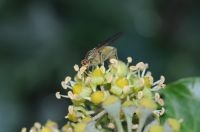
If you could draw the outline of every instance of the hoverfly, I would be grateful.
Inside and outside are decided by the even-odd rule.
[[[112,46],[107,46],[112,43],[119,38],[122,34],[121,32],[114,34],[113,36],[100,43],[99,44],[98,46],[87,52],[86,56],[85,57],[81,62],[81,63],[83,66],[92,67],[96,66],[100,64],[103,64],[104,62],[105,61],[112,58],[116,58],[117,60],[117,50],[116,48]]]

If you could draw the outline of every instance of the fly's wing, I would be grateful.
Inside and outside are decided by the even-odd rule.
[[[108,45],[112,43],[122,36],[122,32],[119,32],[117,33],[105,40],[99,43],[97,47],[95,48],[99,49],[103,48],[103,47]]]
[[[102,49],[103,47],[108,45],[112,43],[120,37],[121,37],[122,33],[123,32],[119,32],[117,33],[105,40],[99,43],[95,48],[91,50],[86,53],[85,58],[88,59],[90,57],[94,57],[95,56],[95,52]]]

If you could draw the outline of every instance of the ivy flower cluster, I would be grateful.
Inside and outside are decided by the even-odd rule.
[[[43,126],[36,123],[33,127],[31,132],[106,132],[111,132],[115,131],[120,132],[179,132],[180,128],[180,121],[173,118],[168,118],[162,124],[160,120],[165,112],[164,101],[160,95],[159,90],[165,87],[165,79],[162,75],[159,80],[155,81],[148,69],[148,64],[140,62],[135,65],[132,64],[132,58],[128,57],[126,63],[117,59],[110,59],[108,66],[103,65],[90,68],[86,66],[79,67],[78,65],[73,66],[76,73],[74,79],[68,76],[60,83],[66,93],[56,92],[56,97],[59,99],[64,98],[71,99],[72,105],[68,106],[68,114],[64,117],[68,120],[65,126],[63,126],[60,130],[55,122],[49,121]],[[25,127],[23,132],[26,131]]]

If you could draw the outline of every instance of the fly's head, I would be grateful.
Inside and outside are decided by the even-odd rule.
[[[90,63],[88,59],[87,60],[86,58],[82,60],[81,63],[82,66],[89,66]]]

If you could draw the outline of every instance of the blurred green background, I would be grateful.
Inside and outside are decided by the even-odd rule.
[[[60,82],[68,75],[74,76],[73,64],[79,64],[86,52],[94,47],[101,41],[119,31],[123,31],[125,35],[112,45],[118,48],[118,55],[120,59],[125,60],[127,56],[132,56],[135,63],[142,61],[148,63],[155,79],[158,79],[160,75],[164,75],[168,83],[183,77],[196,76],[200,75],[200,63],[199,59],[200,47],[200,14],[199,1],[187,0],[167,0],[163,1],[157,0],[94,0],[19,0],[0,0],[0,132],[9,132],[20,131],[20,127],[29,127],[36,121],[44,122],[49,119],[59,122],[61,126],[65,121],[64,117],[67,113],[67,105],[69,104],[67,100],[57,100],[53,94],[61,89]]]

